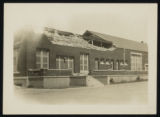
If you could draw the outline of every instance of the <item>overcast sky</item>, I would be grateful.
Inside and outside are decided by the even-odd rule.
[[[56,29],[67,31],[75,33],[82,34],[87,30],[89,30],[107,34],[124,38],[132,40],[140,41],[144,41],[147,42],[147,33],[148,21],[149,17],[152,17],[152,12],[149,11],[153,8],[151,4],[92,4],[53,4],[42,4],[38,3],[40,4],[5,4],[4,15],[7,20],[9,28],[11,28],[15,31],[21,28],[26,26],[30,26],[34,27],[37,31],[41,31],[41,27],[43,27],[47,26],[52,27]]]

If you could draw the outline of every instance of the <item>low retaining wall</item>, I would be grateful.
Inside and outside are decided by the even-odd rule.
[[[69,87],[69,84],[70,80],[69,76],[42,76],[44,77],[40,76],[38,77],[30,77],[28,83],[29,84],[28,87],[41,88],[65,88]]]
[[[143,81],[148,79],[148,75],[94,75],[93,77],[97,79],[99,81],[105,85],[108,84],[119,83],[130,82],[139,81]]]
[[[122,83],[129,82],[140,81],[147,80],[147,75],[137,75],[139,76],[135,75],[112,75],[107,77],[111,78],[110,79],[110,83]]]
[[[29,87],[44,88],[65,88],[69,87],[70,80],[69,76],[72,74],[72,70],[68,69],[61,70],[57,69],[32,69],[28,70],[28,75],[29,79],[28,81]]]
[[[32,76],[34,77],[29,77],[28,82],[28,87],[33,88],[43,88],[43,77],[42,77]]]
[[[68,88],[70,85],[70,80],[69,76],[54,76],[56,77],[53,76],[49,77],[45,76],[43,80],[43,87],[46,88]]]
[[[13,79],[14,85],[25,87],[27,87],[27,79],[28,77],[23,73],[22,73],[17,72],[13,74]]]
[[[28,76],[19,76],[14,78],[14,84],[17,85],[25,87],[44,88],[66,88],[72,86],[87,86],[87,81],[90,82],[91,79],[87,80],[87,79],[86,76],[72,76],[70,70],[47,70],[41,69],[43,70],[32,70],[28,72]],[[93,81],[95,79],[99,81],[103,84],[105,85],[115,83],[127,82],[140,81],[146,80],[148,79],[148,75],[146,71],[94,71],[92,77],[95,78],[91,80]],[[59,75],[62,73],[66,75],[61,76]]]
[[[22,78],[24,77],[18,77],[14,78],[14,84],[18,86],[33,88],[66,88],[70,86],[70,77],[68,76],[45,76],[41,77],[43,76],[32,76],[31,78],[31,75],[28,79],[28,77]]]
[[[105,84],[115,83],[128,82],[138,81],[147,80],[148,78],[148,71],[138,71],[122,70],[95,70],[91,72],[91,75],[102,83]]]
[[[87,82],[86,84],[86,76],[71,76],[70,79],[70,86],[86,86]]]
[[[23,76],[19,77],[14,77],[14,85],[25,87],[27,87],[27,77],[21,77]]]

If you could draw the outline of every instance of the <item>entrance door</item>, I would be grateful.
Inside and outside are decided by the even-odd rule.
[[[80,73],[87,74],[89,73],[88,68],[88,54],[81,54],[80,57]]]

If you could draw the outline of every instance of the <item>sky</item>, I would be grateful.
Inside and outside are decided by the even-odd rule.
[[[66,4],[55,3],[51,4],[34,3],[24,4],[21,3],[17,4],[6,3],[4,9],[4,19],[5,17],[4,24],[6,20],[8,22],[6,25],[7,25],[14,31],[16,31],[20,29],[26,27],[24,28],[30,27],[34,28],[36,32],[41,32],[43,27],[51,27],[56,29],[75,33],[79,34],[83,34],[86,30],[89,30],[107,34],[124,38],[131,40],[148,42],[147,41],[148,25],[149,18],[152,17],[152,12],[150,12],[152,8],[152,4],[103,4],[94,4],[96,3],[89,4],[85,3],[73,4],[66,3]]]

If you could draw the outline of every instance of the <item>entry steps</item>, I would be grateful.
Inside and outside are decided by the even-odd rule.
[[[89,75],[87,76],[86,77],[86,85],[89,87],[103,87],[104,85],[104,84],[100,82],[100,81],[93,77]]]

